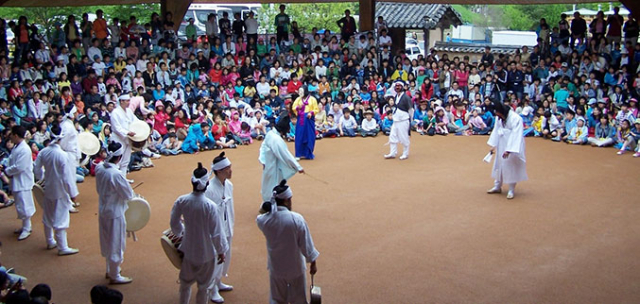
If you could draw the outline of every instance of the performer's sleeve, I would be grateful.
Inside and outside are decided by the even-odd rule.
[[[297,234],[296,234],[298,238],[297,242],[302,254],[305,258],[307,263],[310,263],[316,260],[319,255],[319,253],[316,249],[314,245],[313,240],[307,225],[303,218],[302,220],[298,222],[296,226],[297,230]],[[297,219],[293,219],[297,221]]]
[[[212,229],[210,232],[211,236],[215,249],[218,254],[226,252],[229,249],[227,239],[223,228],[223,223],[221,217],[218,213],[220,211],[216,206],[212,204],[212,208],[216,211],[210,213],[211,218],[210,219],[212,225]]]
[[[119,192],[118,195],[119,195],[121,199],[120,201],[126,203],[135,196],[135,194],[131,186],[121,174],[117,174],[115,182],[117,183],[116,188]]]
[[[173,233],[177,236],[181,236],[183,232],[184,228],[184,227],[181,221],[182,212],[181,207],[182,207],[181,200],[179,197],[174,204],[174,205],[171,212],[170,221],[170,226]]]
[[[119,115],[112,115],[111,118],[111,122],[113,131],[121,137],[127,137],[129,132],[128,129],[125,129],[122,123],[122,121],[120,121]]]
[[[298,171],[302,170],[303,168],[302,167],[288,149],[284,141],[279,141],[272,149],[277,158],[281,159],[287,166]]]
[[[520,153],[522,145],[524,140],[523,131],[523,126],[522,119],[518,116],[513,119],[513,125],[507,142],[507,146],[505,151],[512,153]]]
[[[57,157],[61,158],[60,164],[60,168],[59,172],[63,172],[62,176],[60,177],[62,180],[63,187],[65,191],[71,198],[75,198],[79,193],[77,189],[72,186],[76,184],[76,180],[71,180],[71,179],[68,174],[64,174],[68,169],[67,170],[68,163],[66,160],[66,154],[58,156]],[[75,172],[75,167],[74,170]],[[75,179],[75,174],[74,177]]]
[[[498,120],[494,122],[494,126],[489,138],[487,142],[488,145],[492,147],[496,147],[498,144],[499,140],[499,136],[498,132],[501,127],[501,119],[499,122]]]
[[[320,111],[319,109],[317,100],[313,97],[312,96],[313,100],[313,103],[311,105],[311,112],[315,113],[314,114],[314,115],[319,113]]]
[[[17,157],[14,165],[10,166],[5,169],[5,173],[9,176],[13,176],[18,174],[22,172],[26,172],[31,169],[29,166],[29,159],[31,155],[27,153],[15,153],[18,155],[14,155]]]

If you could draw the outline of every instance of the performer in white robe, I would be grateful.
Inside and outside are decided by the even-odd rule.
[[[68,159],[67,173],[71,180],[77,181],[76,172],[81,156],[78,143],[78,132],[73,121],[77,118],[77,109],[73,103],[69,103],[65,108],[65,114],[64,119],[60,125],[62,132],[65,136],[59,142],[61,149],[67,153]],[[71,210],[72,213],[77,212],[74,208],[80,205],[76,202],[72,201],[73,208]],[[76,183],[72,186],[76,188],[72,191],[78,191]]]
[[[24,138],[27,130],[21,126],[13,126],[10,139],[15,145],[10,154],[8,162],[8,166],[4,169],[4,173],[11,178],[11,190],[15,199],[15,203],[18,219],[22,220],[22,229],[15,231],[19,234],[18,241],[24,240],[30,236],[32,228],[31,219],[36,210],[32,194],[32,190],[34,183],[32,152]]]
[[[263,207],[268,213],[259,215],[256,220],[258,226],[266,238],[268,255],[268,267],[270,274],[270,304],[291,303],[295,304],[302,303],[307,303],[306,296],[306,263],[310,263],[310,272],[313,276],[317,271],[316,263],[319,253],[315,247],[306,222],[301,214],[292,211],[292,192],[284,179],[274,190],[272,201],[263,203]]]
[[[395,101],[396,107],[393,114],[393,123],[391,129],[388,143],[390,147],[390,153],[384,156],[387,159],[395,158],[398,152],[397,145],[399,143],[403,145],[403,153],[399,159],[404,160],[408,158],[410,145],[410,123],[413,116],[413,111],[414,111],[411,99],[404,91],[404,84],[401,80],[394,83],[394,88],[396,92]]]
[[[53,125],[51,129],[52,140],[49,146],[40,151],[34,165],[34,171],[36,180],[42,181],[44,176],[44,189],[43,220],[47,249],[53,249],[57,247],[58,251],[58,255],[69,255],[79,253],[78,249],[68,247],[66,230],[69,226],[69,211],[72,207],[70,198],[74,199],[78,195],[77,188],[72,187],[76,183],[75,179],[71,180],[69,174],[67,174],[68,158],[67,154],[61,148],[58,142],[64,136],[59,125]]]
[[[134,136],[135,132],[129,131],[129,125],[137,119],[129,107],[130,97],[127,93],[119,98],[119,106],[112,111],[110,117],[111,126],[113,134],[113,140],[121,144],[124,148],[124,152],[121,160],[119,164],[119,168],[123,176],[126,177],[131,156],[132,149],[130,140],[127,136]],[[133,180],[126,180],[130,183],[133,183]]]
[[[171,214],[170,224],[172,232],[177,236],[183,236],[182,242],[179,248],[184,254],[179,276],[180,282],[180,304],[189,304],[191,292],[191,286],[195,281],[198,285],[198,291],[196,297],[196,304],[204,304],[208,303],[211,290],[213,286],[215,267],[221,267],[225,259],[224,252],[228,251],[228,247],[222,221],[217,206],[204,195],[210,177],[206,169],[199,163],[191,178],[193,189],[192,193],[179,197],[174,204]]]
[[[233,192],[233,185],[230,180],[232,176],[232,170],[231,163],[225,155],[224,151],[213,160],[211,170],[215,175],[210,181],[206,191],[205,196],[216,204],[221,218],[223,228],[228,245],[228,250],[224,252],[225,258],[224,264],[215,268],[214,280],[211,301],[215,303],[224,303],[224,298],[218,293],[220,292],[233,290],[233,286],[222,283],[221,278],[228,276],[228,271],[230,264],[235,215],[234,209]]]
[[[288,133],[290,129],[290,117],[287,115],[281,117],[274,129],[268,132],[263,141],[260,148],[259,162],[263,165],[262,184],[261,192],[263,201],[269,201],[272,196],[272,190],[283,179],[287,180],[297,173],[304,173],[303,168],[288,149],[286,142],[282,139],[282,135]]]
[[[106,277],[110,279],[110,284],[125,284],[133,282],[131,278],[122,276],[120,272],[126,246],[126,225],[125,212],[128,208],[128,201],[134,197],[134,193],[131,187],[119,170],[118,165],[124,152],[122,145],[116,142],[111,142],[108,147],[107,158],[96,167],[96,186],[99,197],[99,229],[101,252],[102,256],[106,258]]]
[[[496,155],[492,171],[492,176],[495,180],[494,187],[486,191],[491,194],[496,193],[501,193],[501,189],[503,182],[510,187],[506,198],[513,199],[516,183],[527,180],[525,148],[525,142],[523,134],[523,121],[520,115],[511,110],[511,108],[502,104],[496,104],[496,121],[493,130],[487,143],[492,147],[491,152]]]

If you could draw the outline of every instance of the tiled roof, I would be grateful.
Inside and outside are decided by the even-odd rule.
[[[515,46],[494,45],[488,44],[475,44],[455,43],[437,42],[436,42],[436,43],[433,49],[440,52],[453,53],[483,53],[487,45],[491,47],[491,52],[494,54],[503,54],[510,55],[515,54],[516,50],[521,47]]]
[[[388,27],[393,28],[426,29],[435,29],[439,21],[445,17],[449,18],[452,25],[462,25],[462,18],[449,4],[433,4],[411,3],[385,2],[376,2],[376,18],[381,15],[387,23]]]

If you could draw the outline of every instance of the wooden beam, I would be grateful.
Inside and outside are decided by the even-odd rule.
[[[376,0],[359,0],[359,30],[361,32],[374,30],[375,20],[375,12]]]

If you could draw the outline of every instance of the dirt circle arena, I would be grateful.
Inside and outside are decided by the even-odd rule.
[[[561,144],[534,138],[525,140],[529,181],[517,185],[515,200],[506,200],[506,193],[490,196],[484,192],[493,185],[489,165],[481,162],[488,150],[487,137],[432,137],[413,135],[410,159],[404,161],[383,159],[387,137],[326,139],[316,142],[316,160],[300,162],[311,176],[297,175],[290,180],[294,192],[293,209],[306,218],[320,256],[315,284],[322,286],[324,303],[640,303],[640,200],[638,194],[640,162],[629,154],[617,157],[615,150]],[[52,286],[54,303],[89,303],[89,290],[96,284],[105,284],[105,260],[100,256],[98,233],[98,201],[93,177],[79,185],[80,214],[72,214],[68,237],[70,246],[81,249],[79,255],[58,257],[55,251],[46,251],[40,209],[34,217],[33,235],[28,239],[18,243],[12,231],[20,226],[13,207],[0,210],[0,238],[3,243],[2,262],[28,278],[27,289],[42,281]],[[169,226],[170,210],[177,196],[190,192],[190,176],[198,161],[209,165],[218,151],[154,159],[155,167],[130,174],[136,183],[145,182],[135,191],[151,203],[151,222],[138,234],[138,242],[128,238],[122,273],[135,279],[132,284],[113,287],[123,292],[126,303],[176,303],[178,299],[178,271],[170,263],[161,248],[159,237]],[[234,286],[234,291],[223,294],[227,303],[267,303],[269,291],[265,240],[255,223],[260,197],[261,165],[257,161],[260,142],[226,151],[232,162],[236,219],[230,276],[225,282]]]

